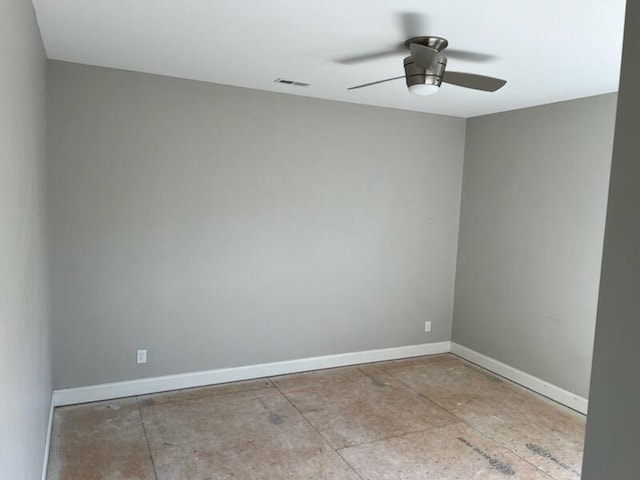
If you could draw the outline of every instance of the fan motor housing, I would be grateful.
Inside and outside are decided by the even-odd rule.
[[[432,48],[440,52],[445,49],[448,45],[448,41],[442,37],[430,36],[421,36],[417,37],[413,37],[406,40],[404,44],[407,49],[409,49],[411,43],[416,43],[427,47]]]
[[[411,56],[406,57],[404,60],[404,65],[407,87],[414,85],[432,85],[440,87],[446,66],[447,60],[443,55],[438,55],[435,61],[427,68],[422,68],[417,65]]]

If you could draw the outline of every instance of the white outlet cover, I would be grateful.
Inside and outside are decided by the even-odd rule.
[[[137,350],[137,364],[143,364],[147,362],[147,350],[145,349],[139,349],[141,350]]]
[[[426,321],[425,324],[425,332],[430,332],[431,330],[431,321]]]

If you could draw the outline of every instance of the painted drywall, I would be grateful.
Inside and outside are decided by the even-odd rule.
[[[453,328],[453,341],[583,397],[587,397],[591,361],[616,104],[616,94],[606,95],[469,119],[467,127],[462,203]]]
[[[49,298],[48,294],[45,201],[46,122],[45,81],[46,64],[40,36],[31,2],[20,0],[3,0],[0,4],[0,392],[0,479],[40,479],[49,416],[52,386],[49,341]]]
[[[54,384],[57,389],[168,374],[450,340],[465,131],[464,119],[334,102],[60,62],[49,62],[50,205],[52,235]],[[135,350],[148,349],[148,364],[135,365]],[[432,321],[432,333],[424,333],[424,321]]]
[[[640,309],[640,217],[637,212],[640,201],[640,165],[638,161],[640,142],[637,125],[640,114],[640,96],[637,91],[640,80],[640,3],[627,1],[625,33],[611,174],[598,307],[584,460],[582,478],[586,480],[615,479],[638,479],[640,470],[640,457],[637,450],[637,432],[640,425],[640,383],[638,379],[640,324],[638,320]]]

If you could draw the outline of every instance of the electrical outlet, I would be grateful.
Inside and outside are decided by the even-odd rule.
[[[430,332],[431,330],[431,321],[425,321],[425,332]]]
[[[137,351],[137,364],[145,364],[147,361],[147,350],[145,349],[140,349],[138,350]]]

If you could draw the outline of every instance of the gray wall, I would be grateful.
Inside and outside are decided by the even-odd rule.
[[[616,96],[612,94],[469,119],[467,129],[461,219],[453,328],[453,341],[582,396],[587,396],[590,371],[609,173],[613,138]]]
[[[640,217],[638,212],[640,204],[640,177],[638,119],[640,115],[640,96],[638,90],[640,80],[640,3],[629,1],[627,7],[621,78],[613,155],[598,309],[584,461],[582,479],[587,480],[614,479],[640,479],[640,457],[637,446],[638,428],[640,424],[640,379],[638,373],[640,354],[638,343],[640,336]]]
[[[2,0],[0,6],[0,479],[40,479],[51,396],[51,374],[49,337],[45,207],[44,200],[46,140],[45,103],[45,57],[31,2],[20,0]]]
[[[450,340],[465,128],[463,119],[339,103],[52,61],[49,69],[50,183],[52,235],[54,384],[58,388],[321,355]],[[135,366],[135,349],[148,348],[148,365]],[[424,333],[424,320],[433,321],[432,333]]]

